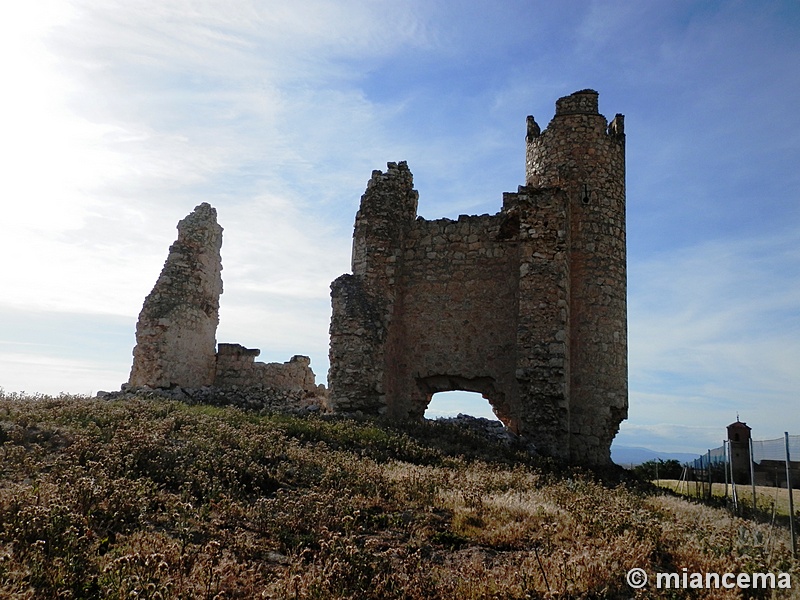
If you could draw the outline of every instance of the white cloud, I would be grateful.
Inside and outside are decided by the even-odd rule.
[[[8,122],[6,144],[15,161],[0,194],[16,200],[0,225],[0,251],[12,259],[4,271],[6,282],[0,300],[2,307],[135,316],[156,278],[175,234],[175,223],[203,200],[215,205],[225,232],[223,250],[225,292],[222,301],[220,336],[262,347],[269,361],[283,348],[312,355],[319,379],[325,380],[330,280],[349,270],[350,234],[358,198],[385,141],[383,121],[402,105],[375,107],[356,86],[364,63],[374,63],[405,46],[430,47],[431,41],[413,6],[393,7],[390,26],[375,3],[240,3],[232,4],[54,2],[44,22],[35,10],[26,15],[30,26],[17,41],[27,61],[12,65],[12,93],[3,107]]]
[[[6,144],[12,167],[2,184],[1,196],[14,199],[3,220],[0,250],[15,259],[6,273],[8,284],[1,300],[6,305],[135,314],[159,269],[178,220],[200,201],[210,201],[219,208],[222,224],[230,224],[230,265],[251,259],[250,268],[259,279],[248,287],[317,296],[328,287],[316,277],[330,278],[331,262],[346,265],[329,238],[342,232],[325,226],[319,202],[330,202],[348,182],[338,170],[344,161],[364,165],[382,136],[373,108],[355,88],[308,87],[315,77],[325,81],[341,79],[345,71],[325,68],[339,57],[354,57],[361,52],[383,55],[403,44],[427,44],[410,10],[395,10],[395,35],[383,36],[381,15],[366,5],[295,4],[288,6],[240,3],[230,6],[171,3],[54,3],[62,15],[42,24],[28,14],[33,27],[19,39],[28,61],[13,71],[15,95],[6,96]],[[292,266],[279,274],[264,267],[279,256]],[[250,254],[235,253],[237,236],[254,241]],[[301,86],[275,87],[287,77],[306,82]],[[349,213],[359,197],[348,190]],[[365,181],[370,169],[362,168],[358,180]]]
[[[385,4],[358,0],[332,3],[321,0],[305,0],[291,3],[246,1],[222,4],[210,2],[201,3],[171,0],[166,2],[76,2],[78,16],[61,35],[71,48],[84,48],[83,55],[90,65],[101,70],[123,66],[133,70],[130,74],[115,72],[114,77],[124,78],[139,75],[135,68],[160,69],[164,75],[197,77],[199,81],[215,78],[219,81],[284,83],[288,81],[315,81],[354,77],[345,60],[378,59],[389,56],[402,47],[431,48],[434,42],[424,23],[424,5],[406,3],[389,7]],[[391,18],[385,13],[390,8]]]
[[[115,365],[103,365],[94,360],[79,360],[66,358],[62,355],[53,355],[34,353],[0,353],[0,361],[4,366],[1,388],[8,393],[14,392],[41,393],[53,395],[61,393],[92,394],[102,389],[106,391],[118,390],[122,381],[127,379],[127,371],[122,379]]]
[[[797,277],[800,261],[793,237],[709,242],[632,264],[629,275],[631,294],[629,299],[631,419],[644,424],[668,423],[675,427],[692,424],[722,428],[734,419],[738,412],[754,426],[754,438],[775,437],[787,427],[800,431],[797,411],[786,414],[782,407],[796,403],[796,391],[800,385],[800,310],[800,281]]]
[[[494,420],[498,420],[489,402],[479,394],[475,393],[458,391],[442,392],[434,394],[425,414],[425,418],[432,419],[452,417],[462,414]]]

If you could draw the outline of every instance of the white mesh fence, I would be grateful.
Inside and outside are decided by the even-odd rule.
[[[753,460],[756,464],[760,464],[764,460],[785,461],[786,442],[784,438],[759,441],[752,440],[753,450]],[[793,462],[800,461],[800,435],[788,436],[790,460]]]
[[[780,461],[784,462],[786,458],[786,442],[784,438],[777,439],[752,441],[753,451],[753,462],[758,465],[764,460]],[[709,450],[708,453],[691,462],[689,466],[698,469],[708,468],[709,464],[713,467],[727,463],[726,452],[725,445]],[[800,462],[800,435],[788,435],[790,462]]]

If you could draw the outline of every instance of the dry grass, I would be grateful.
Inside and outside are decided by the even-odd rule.
[[[634,594],[625,584],[625,572],[636,566],[651,571],[783,571],[798,576],[798,565],[790,559],[786,531],[730,517],[727,513],[668,496],[652,495],[580,470],[533,460],[516,451],[490,445],[468,432],[435,423],[390,430],[367,423],[267,415],[154,400],[111,402],[72,397],[61,398],[2,396],[0,402],[0,593],[1,598],[269,598],[281,599],[376,598],[432,599],[445,598],[722,598],[721,590],[682,592],[652,589]]]
[[[780,488],[764,486],[756,486],[756,506],[763,514],[770,514],[774,511],[778,516],[789,517],[789,496],[787,488]],[[658,485],[675,493],[692,498],[700,497],[707,492],[707,484],[701,485],[691,482],[683,482],[676,480],[659,480]],[[752,486],[748,484],[736,486],[738,500],[746,508],[752,508],[753,504]],[[723,483],[712,483],[712,493],[715,498],[731,498],[732,494],[731,484],[727,486]],[[793,500],[795,512],[800,512],[800,489],[793,489]]]

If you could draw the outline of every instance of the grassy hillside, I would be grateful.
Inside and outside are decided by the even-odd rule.
[[[599,475],[533,459],[449,424],[429,423],[389,430],[364,422],[256,414],[156,400],[103,401],[76,397],[0,398],[0,598],[426,598],[738,598],[733,591],[630,590],[624,576],[634,566],[650,571],[789,572],[800,582],[799,566],[791,561],[786,531],[731,518],[725,513],[619,481],[619,471]]]

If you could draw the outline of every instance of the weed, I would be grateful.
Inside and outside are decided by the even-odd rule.
[[[598,598],[630,597],[624,574],[635,566],[651,571],[790,572],[796,580],[799,566],[791,559],[786,530],[733,518],[725,512],[628,486],[605,484],[602,476],[530,457],[515,449],[488,443],[450,424],[427,423],[389,427],[367,421],[250,413],[227,407],[193,406],[157,399],[108,401],[69,396],[0,395],[0,598],[274,598],[279,599]],[[669,592],[651,589],[650,598],[669,598]],[[696,590],[695,598],[721,597]]]

